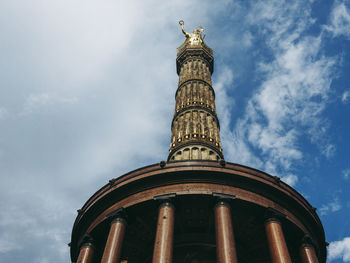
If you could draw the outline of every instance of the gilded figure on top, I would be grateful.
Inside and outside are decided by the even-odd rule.
[[[184,21],[180,19],[179,23],[181,27],[182,31],[186,37],[186,38],[185,42],[191,45],[199,45],[203,43],[204,43],[205,34],[204,33],[204,29],[201,24],[200,27],[200,29],[196,29],[191,33],[186,32],[184,29]]]

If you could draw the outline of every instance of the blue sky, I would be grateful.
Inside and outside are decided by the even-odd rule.
[[[177,77],[175,67],[176,49],[184,40],[178,24],[179,19],[185,20],[185,30],[190,31],[202,24],[206,30],[206,41],[215,51],[215,70],[213,79],[224,150],[225,160],[250,166],[278,176],[301,192],[317,210],[325,229],[327,240],[330,244],[328,262],[350,262],[350,143],[349,139],[350,83],[350,1],[301,0],[287,1],[278,0],[252,1],[227,0],[219,1],[161,1],[71,0],[49,1],[36,0],[26,1],[13,0],[0,2],[0,176],[0,262],[70,262],[68,244],[76,212],[93,193],[111,179],[136,168],[166,159],[170,140],[170,124],[174,109],[174,96],[177,86]]]

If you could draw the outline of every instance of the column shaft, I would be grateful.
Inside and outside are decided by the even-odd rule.
[[[81,247],[77,261],[77,263],[91,263],[93,259],[94,252],[94,248],[91,243],[87,243],[83,245]]]
[[[292,262],[287,247],[282,229],[281,224],[278,219],[269,219],[265,224],[266,232],[270,251],[271,259],[273,263],[290,263]]]
[[[216,239],[216,243],[217,257],[218,263],[238,263],[237,258],[235,246],[234,236],[232,224],[231,213],[230,205],[224,202],[219,202],[215,208],[215,217]]]
[[[113,221],[112,221],[111,225],[110,230],[106,244],[101,262],[102,263],[119,263],[120,258],[121,254],[121,250],[125,232],[126,225],[126,221],[122,218],[118,218]]]
[[[153,263],[171,263],[172,261],[173,244],[174,226],[174,221],[175,209],[173,205],[169,202],[165,202],[160,206],[158,214],[158,220],[155,240],[153,256]]]
[[[312,245],[303,245],[300,249],[300,255],[303,263],[318,263],[318,260],[314,249]]]

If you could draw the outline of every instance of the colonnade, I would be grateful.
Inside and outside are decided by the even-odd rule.
[[[224,200],[218,200],[214,208],[215,218],[216,240],[217,263],[238,263],[237,257],[234,234],[231,215],[231,208],[228,202]],[[152,263],[172,263],[175,212],[175,208],[170,200],[164,200],[159,207],[157,224]],[[266,218],[265,225],[265,229],[272,263],[292,263],[288,250],[283,231],[281,222],[278,217],[272,214]],[[102,258],[100,263],[119,263],[126,226],[126,220],[122,214],[116,214],[115,219],[111,222],[110,229]],[[300,250],[301,263],[319,263],[316,254],[310,238],[304,238]],[[95,250],[93,243],[89,240],[81,245],[77,263],[92,263]]]

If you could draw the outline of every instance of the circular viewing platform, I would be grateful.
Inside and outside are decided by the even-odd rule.
[[[217,245],[222,235],[227,235],[226,226],[232,225],[238,262],[271,262],[271,237],[281,229],[292,262],[305,262],[300,255],[300,248],[307,243],[313,246],[319,262],[326,262],[325,236],[321,222],[313,207],[296,191],[278,178],[252,168],[219,160],[221,161],[194,161],[162,162],[135,170],[110,181],[93,195],[79,211],[72,231],[71,250],[71,262],[76,262],[80,251],[85,244],[90,242],[94,244],[94,262],[100,262],[108,243],[113,227],[122,226],[119,238],[123,238],[123,245],[119,248],[122,263],[152,262],[153,253],[157,253],[157,241],[166,229],[171,230],[166,236],[172,239],[172,257],[174,263],[217,263],[218,254]],[[233,224],[223,223],[228,218]],[[220,226],[225,228],[221,233]]]

